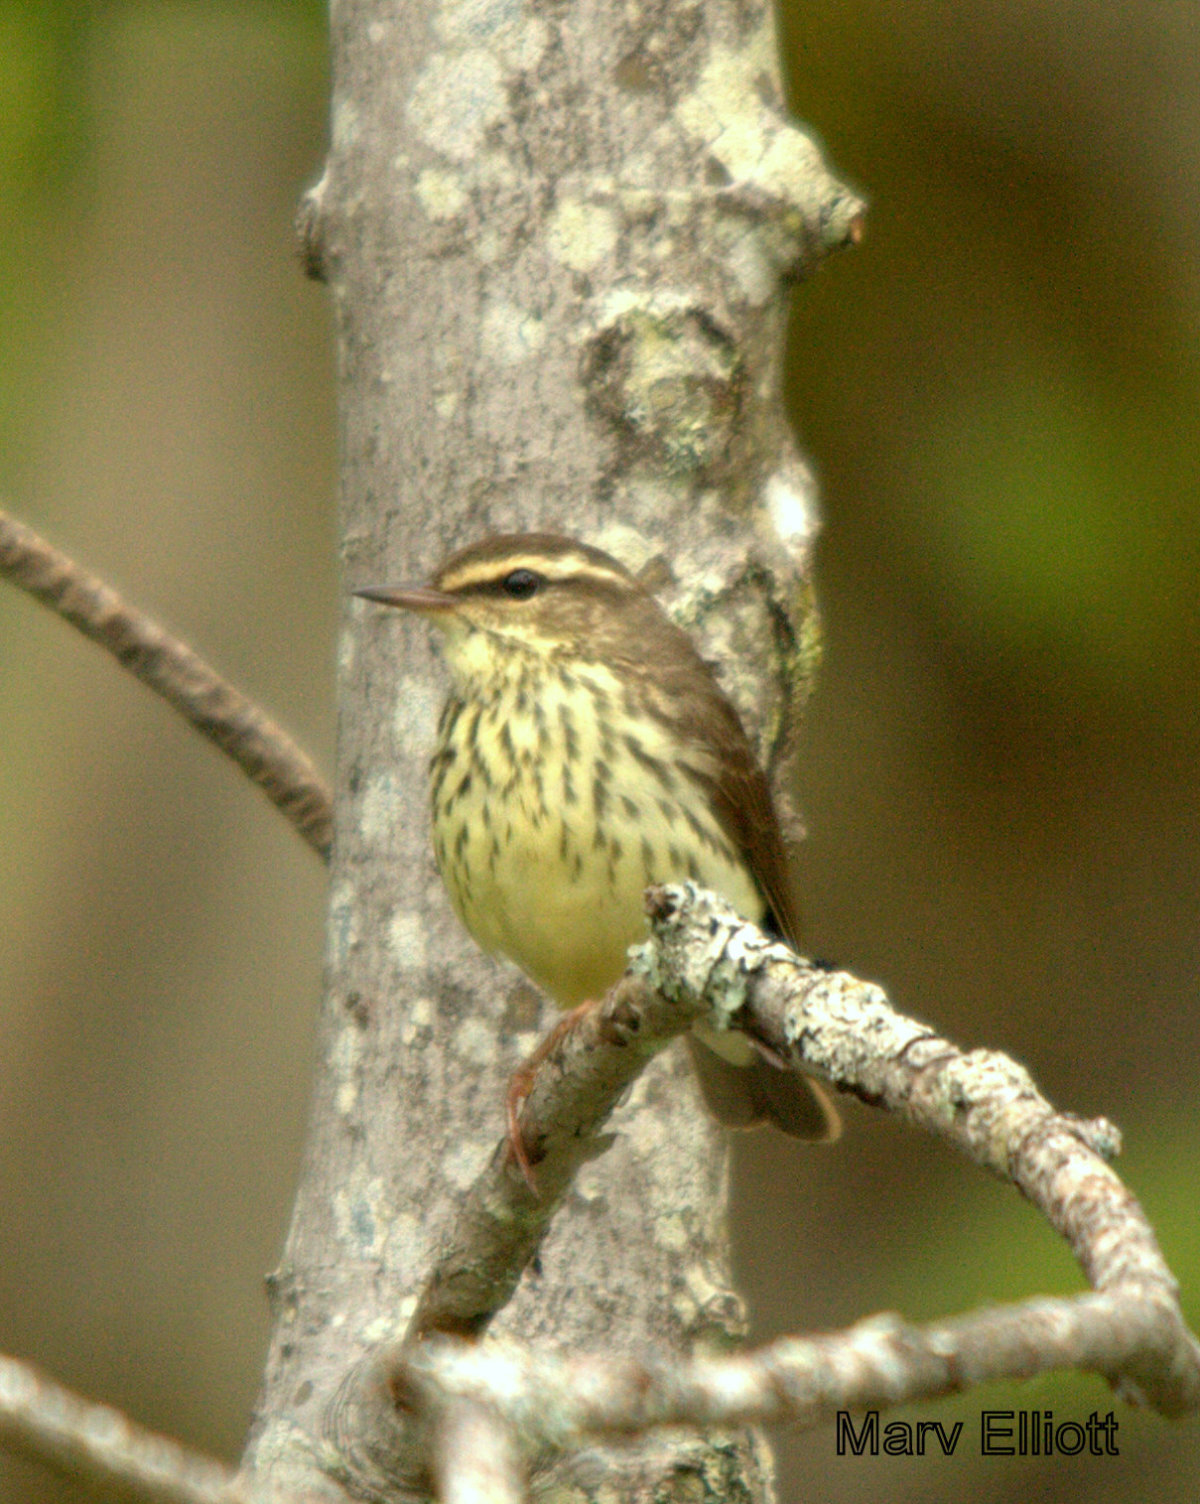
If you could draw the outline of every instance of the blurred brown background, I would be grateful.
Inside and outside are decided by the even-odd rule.
[[[811,1],[786,18],[793,104],[872,206],[867,241],[797,291],[790,394],[799,431],[823,478],[826,669],[810,714],[803,795],[811,832],[803,868],[813,949],[888,985],[896,1002],[965,1041],[1009,1049],[1063,1106],[1116,1117],[1128,1136],[1122,1171],[1149,1211],[1200,1325],[1196,980],[1200,901],[1197,397],[1200,392],[1200,9],[1087,0],[992,0],[969,7]],[[221,758],[67,628],[9,588],[0,595],[0,1346],[188,1441],[235,1456],[255,1391],[267,1320],[261,1280],[280,1248],[303,1129],[321,949],[323,878],[307,848]],[[295,199],[322,159],[327,83],[323,8],[315,3],[0,3],[0,491],[11,508],[177,628],[330,764],[335,609],[333,373],[325,295],[299,275],[290,231]],[[1081,1283],[1069,1259],[1026,1206],[948,1153],[860,1110],[838,1152],[816,1155],[756,1137],[742,1144],[737,1212],[744,1267],[762,1332],[827,1327],[888,1307],[917,1318]],[[1106,1500],[1194,1497],[1200,1484],[1200,1430],[1137,1415],[1082,1377],[999,1390],[917,1413],[967,1425],[956,1459],[837,1459],[830,1431],[781,1440],[784,1500]],[[1060,1420],[1116,1410],[1120,1458],[1005,1461],[978,1457],[982,1406],[1053,1409]],[[82,1496],[0,1456],[0,1497],[17,1504]]]

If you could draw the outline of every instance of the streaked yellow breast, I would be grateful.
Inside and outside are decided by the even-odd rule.
[[[642,892],[651,883],[692,878],[718,892],[748,918],[761,920],[765,905],[752,877],[711,814],[705,793],[679,765],[679,749],[662,723],[638,713],[636,697],[604,666],[503,649],[446,706],[432,768],[431,797],[436,857],[453,906],[481,947],[508,956],[564,1008],[601,995],[624,970],[627,948],[646,934]],[[687,757],[693,766],[701,754],[692,746]]]

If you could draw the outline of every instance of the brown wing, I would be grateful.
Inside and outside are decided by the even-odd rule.
[[[799,906],[783,837],[769,788],[736,711],[689,640],[664,617],[659,618],[672,636],[662,635],[663,654],[656,661],[656,680],[667,692],[649,708],[668,723],[681,745],[695,750],[679,757],[679,764],[703,790],[724,833],[749,866],[780,934],[795,947],[800,937]],[[824,1090],[815,1081],[779,1067],[755,1050],[744,1063],[731,1062],[695,1038],[688,1039],[707,1103],[717,1117],[731,1126],[750,1126],[765,1119],[795,1137],[832,1140],[840,1134],[840,1118]]]
[[[766,778],[755,762],[747,738],[739,725],[741,748],[726,747],[712,791],[712,804],[723,830],[735,843],[753,873],[781,936],[794,947],[799,947],[801,926],[799,903],[784,841]]]
[[[759,767],[737,712],[684,634],[680,633],[691,663],[680,662],[671,691],[664,699],[663,707],[681,746],[694,748],[694,757],[681,756],[680,763],[704,792],[722,830],[752,872],[781,935],[795,947],[801,938],[799,905],[781,829],[765,775]]]

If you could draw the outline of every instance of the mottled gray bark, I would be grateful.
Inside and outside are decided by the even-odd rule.
[[[341,522],[347,586],[423,576],[447,549],[492,531],[546,527],[587,537],[641,569],[729,674],[725,681],[782,771],[810,647],[811,484],[787,432],[778,392],[786,278],[855,236],[861,206],[826,174],[813,143],[783,116],[771,16],[760,3],[522,5],[518,0],[342,0],[333,6],[333,143],[325,174],[302,213],[306,260],[328,283],[337,314],[342,456]],[[480,955],[453,920],[429,853],[424,771],[444,679],[421,626],[347,606],[341,645],[337,805],[326,990],[309,1146],[284,1259],[272,1285],[275,1323],[262,1404],[245,1463],[256,1481],[309,1496],[371,1487],[371,1404],[356,1395],[352,1427],[363,1446],[336,1451],[330,1404],[350,1366],[376,1344],[400,1336],[442,1235],[501,1131],[504,1080],[534,1042],[542,1015],[525,982]],[[541,1255],[493,1329],[546,1349],[687,1352],[728,1343],[744,1325],[731,1283],[725,1222],[726,1144],[701,1111],[685,1057],[674,1049],[648,1069],[615,1119],[613,1147],[581,1172]],[[765,1499],[770,1465],[755,1435],[656,1440],[571,1462],[574,1497]]]

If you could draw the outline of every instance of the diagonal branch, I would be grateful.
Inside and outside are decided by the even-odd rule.
[[[500,1141],[489,1163],[468,1192],[410,1323],[408,1342],[435,1333],[477,1337],[512,1295],[524,1269],[533,1259],[579,1167],[606,1149],[612,1138],[602,1130],[610,1113],[648,1061],[704,1011],[702,1002],[675,1004],[649,989],[641,978],[627,974],[560,1039],[537,1075],[522,1112],[522,1133],[536,1171],[537,1194],[532,1193],[509,1153],[507,1138]]]
[[[189,1451],[175,1441],[141,1428],[117,1410],[80,1397],[24,1363],[0,1355],[0,1443],[91,1487],[156,1504],[251,1504],[251,1494],[238,1485],[234,1472],[212,1458]]]
[[[285,815],[323,859],[328,860],[332,843],[332,798],[326,783],[305,752],[251,701],[226,682],[190,648],[147,615],[128,605],[114,590],[20,522],[0,510],[0,573],[41,601],[114,656],[131,673],[167,701],[197,729],[224,751]]]

